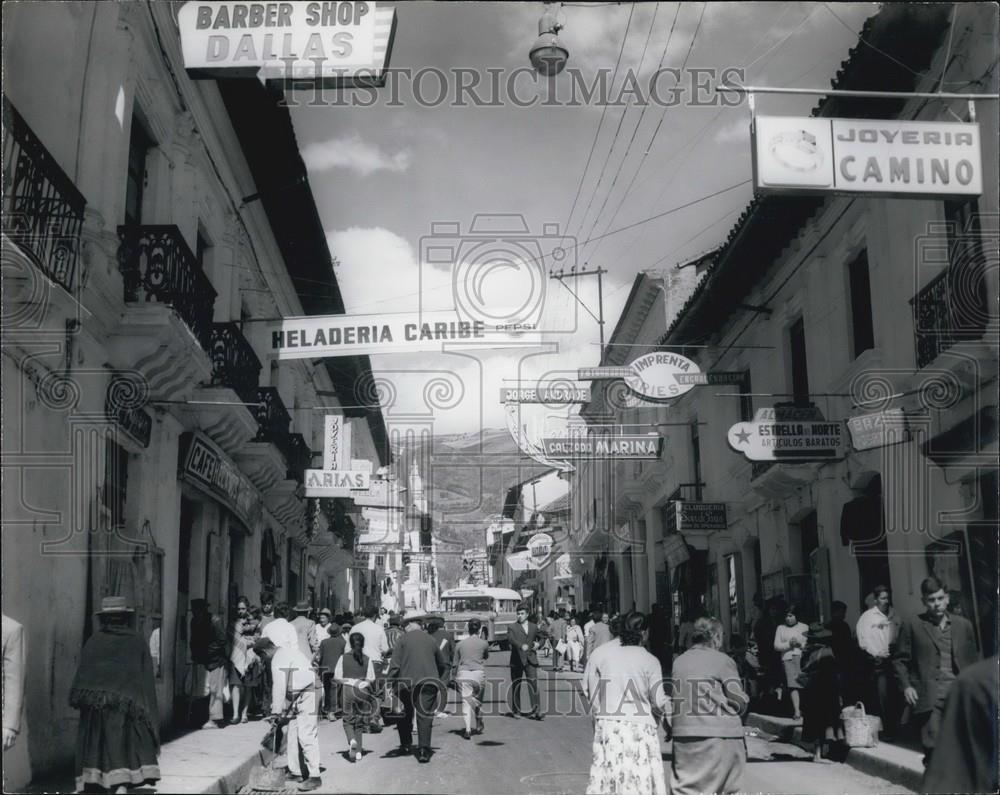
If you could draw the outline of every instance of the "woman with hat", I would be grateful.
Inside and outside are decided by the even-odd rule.
[[[76,778],[77,792],[89,785],[124,793],[128,787],[159,780],[158,756],[159,748],[159,715],[156,697],[154,669],[148,646],[133,630],[134,611],[121,595],[103,598],[101,609],[97,614],[100,625],[98,630],[85,644],[70,692],[70,705],[80,710],[76,759]]]
[[[835,740],[841,706],[839,686],[838,663],[832,649],[833,633],[818,622],[809,626],[806,637],[808,645],[803,658],[804,662],[799,675],[799,683],[802,688],[802,706],[803,718],[802,737],[805,742],[813,742],[814,762],[825,762],[824,753],[829,751],[829,744]]]

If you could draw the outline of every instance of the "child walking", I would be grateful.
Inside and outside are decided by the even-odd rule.
[[[378,709],[378,704],[371,694],[375,681],[374,667],[369,657],[363,653],[365,636],[356,632],[349,635],[350,651],[342,655],[336,664],[334,672],[334,680],[342,686],[343,698],[343,725],[349,745],[348,757],[351,763],[360,762],[363,756],[363,735],[372,719],[373,710]]]

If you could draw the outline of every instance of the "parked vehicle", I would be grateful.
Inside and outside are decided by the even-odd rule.
[[[468,621],[474,617],[482,622],[482,632],[485,639],[502,650],[507,649],[507,629],[516,619],[516,609],[522,598],[516,591],[504,588],[482,587],[464,587],[447,591],[442,595],[441,600],[446,629],[454,634],[457,641],[468,635]]]

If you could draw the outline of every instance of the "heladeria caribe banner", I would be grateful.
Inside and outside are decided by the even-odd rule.
[[[513,330],[505,324],[461,319],[456,311],[428,311],[397,314],[306,316],[283,318],[266,325],[270,353],[280,359],[338,357],[390,353],[413,353],[436,352],[457,348],[520,347],[540,343],[540,335],[537,331]]]

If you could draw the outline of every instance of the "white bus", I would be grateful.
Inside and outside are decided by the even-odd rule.
[[[514,590],[503,588],[469,586],[446,591],[441,598],[443,615],[446,629],[454,634],[457,641],[468,635],[467,623],[470,619],[477,618],[482,622],[484,638],[502,650],[507,649],[507,628],[516,621],[516,608],[523,600],[520,594]]]

